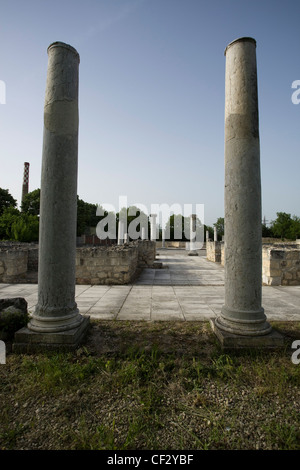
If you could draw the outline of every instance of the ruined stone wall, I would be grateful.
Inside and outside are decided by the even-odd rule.
[[[133,282],[144,267],[151,267],[155,260],[156,253],[155,242],[145,240],[122,245],[116,245],[109,247],[77,248],[76,253],[76,284],[90,284],[94,285],[111,284],[123,285]]]
[[[263,247],[263,260],[262,267],[263,285],[282,285],[291,286],[300,285],[300,249],[295,245],[287,246],[273,245],[271,246],[267,245]]]
[[[221,242],[219,241],[207,241],[206,244],[206,256],[209,261],[217,262],[221,262]]]
[[[99,247],[93,248],[77,248],[76,253],[76,284],[90,284],[94,285],[103,284],[126,284],[131,282],[136,276],[138,267],[138,251],[136,247],[128,246],[124,246],[120,247],[116,246],[107,249]]]
[[[165,240],[165,248],[173,248],[182,249],[186,249],[186,242],[184,241],[179,241]],[[162,248],[162,241],[160,240],[159,239],[156,243],[157,248]]]
[[[134,242],[135,244],[138,248],[138,263],[140,268],[152,267],[156,257],[156,241],[144,240],[143,241],[139,240],[140,241]]]
[[[6,283],[27,282],[28,273],[37,271],[38,267],[38,245],[33,243],[23,243],[4,241],[6,242],[0,242],[0,282]]]
[[[11,250],[0,250],[0,282],[8,283],[15,282],[23,282],[26,278],[27,272],[28,252],[21,249],[17,249]]]
[[[148,240],[142,241],[131,242],[131,243],[118,246],[114,245],[106,247],[81,247],[76,249],[76,284],[116,284],[118,285],[127,284],[133,281],[144,267],[152,267],[156,257],[156,243]],[[37,283],[38,261],[38,245],[11,243],[0,243],[0,282],[5,283],[17,283],[21,282],[30,283]]]
[[[262,249],[262,281],[263,285],[288,285],[286,286],[300,285],[300,244],[298,240],[295,243],[279,243],[279,240],[275,243],[264,243]],[[225,242],[207,242],[207,257],[210,261],[219,262],[224,266],[225,254]],[[219,259],[219,247],[214,244],[220,243],[220,262]]]

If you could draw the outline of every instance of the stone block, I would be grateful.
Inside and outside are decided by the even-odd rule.
[[[278,260],[274,259],[270,259],[270,264],[269,262],[270,269],[280,269],[281,265],[281,262]]]
[[[272,260],[276,260],[274,259],[280,260],[285,258],[285,252],[284,250],[280,250],[270,249],[270,255]]]
[[[46,350],[61,351],[71,351],[76,349],[84,340],[88,332],[90,326],[89,317],[84,317],[82,323],[76,328],[67,331],[56,333],[38,333],[31,331],[26,326],[15,333],[15,341],[12,347],[14,353],[33,353]]]
[[[221,344],[222,349],[256,349],[260,348],[265,349],[276,349],[284,347],[284,338],[281,334],[274,330],[269,333],[265,335],[257,336],[248,336],[238,335],[226,332],[218,328],[215,323],[215,319],[211,319],[210,322],[211,327]]]
[[[286,259],[291,260],[298,260],[299,258],[299,252],[298,250],[294,250],[292,251],[287,251],[286,255]]]

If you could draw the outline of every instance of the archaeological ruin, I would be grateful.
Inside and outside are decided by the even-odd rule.
[[[144,267],[159,267],[156,258],[156,247],[187,247],[184,242],[168,242],[163,231],[162,242],[157,242],[156,214],[150,214],[150,240],[143,232],[140,240],[128,243],[128,236],[120,219],[117,244],[109,246],[76,246],[76,211],[78,159],[78,102],[79,54],[73,47],[61,42],[55,42],[48,47],[48,63],[44,113],[44,127],[41,184],[40,228],[39,245],[1,243],[0,248],[0,283],[38,282],[38,302],[28,325],[16,333],[15,351],[31,351],[40,348],[51,348],[74,349],[85,339],[89,326],[89,317],[81,315],[75,300],[75,284],[104,285],[123,285],[133,282]],[[299,285],[300,244],[289,246],[263,244],[261,234],[261,192],[256,53],[256,42],[253,38],[243,37],[232,42],[226,47],[225,107],[225,241],[218,241],[216,229],[213,240],[206,239],[207,260],[224,265],[225,276],[225,301],[220,314],[210,325],[223,346],[228,347],[276,346],[282,344],[282,337],[272,330],[262,307],[262,285]],[[197,255],[194,242],[196,216],[191,214],[191,234],[188,255]],[[23,187],[26,194],[26,180]]]

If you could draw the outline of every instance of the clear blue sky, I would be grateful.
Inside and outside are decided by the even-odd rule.
[[[199,0],[1,0],[0,37],[0,79],[6,84],[6,104],[0,104],[0,187],[8,189],[20,204],[24,161],[30,162],[29,191],[40,187],[43,126],[43,112],[47,67],[47,48],[53,41],[63,41],[75,47],[80,55],[80,116],[78,193],[80,198],[91,203],[112,204],[118,209],[119,196],[127,196],[129,205],[140,203],[151,209],[151,204],[204,204],[205,224],[211,225],[224,214],[224,106],[225,48],[230,41],[242,36],[251,36],[257,40],[257,49],[263,214],[269,222],[281,211],[300,216],[300,154],[300,106],[292,103],[292,82],[300,79],[300,1],[232,0],[203,1]]]

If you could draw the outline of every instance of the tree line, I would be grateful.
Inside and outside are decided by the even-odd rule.
[[[7,189],[0,188],[0,240],[10,240],[22,242],[38,242],[39,232],[40,189],[29,192],[23,199],[20,210],[17,207],[17,202]],[[277,238],[284,240],[294,240],[300,237],[300,217],[283,212],[277,212],[277,218],[268,226],[262,222],[262,237]],[[95,229],[101,217],[100,216],[96,214],[98,206],[84,201],[77,196],[77,236],[90,233],[91,228]],[[184,235],[184,228],[187,221],[182,215],[176,215],[172,214],[167,222],[166,227],[169,240],[176,240],[176,234],[180,233],[180,227],[182,230],[182,240],[189,240]],[[219,217],[215,223],[211,226],[203,225],[204,235],[205,240],[206,234],[208,230],[209,238],[213,238],[214,234],[214,226],[217,230],[218,240],[221,240],[224,233],[224,218]],[[128,215],[129,209],[127,209],[127,220],[128,224],[142,213],[137,207],[136,216]],[[120,213],[116,213],[116,232]],[[198,226],[202,224],[201,220],[197,219]],[[108,213],[104,211],[104,215],[102,217],[106,217]],[[161,237],[161,227],[159,231],[160,239]]]

